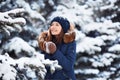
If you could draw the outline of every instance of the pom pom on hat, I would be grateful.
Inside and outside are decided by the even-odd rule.
[[[51,22],[51,23],[55,21],[56,22],[57,22],[61,25],[64,32],[65,34],[67,32],[70,27],[70,23],[69,22],[66,18],[60,17],[55,17]]]

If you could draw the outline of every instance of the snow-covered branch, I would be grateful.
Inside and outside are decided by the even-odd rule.
[[[120,44],[116,44],[114,45],[108,49],[108,51],[113,52],[118,52],[119,54],[120,50]]]
[[[5,12],[0,12],[0,30],[6,31],[5,32],[9,35],[11,34],[9,33],[16,30],[21,31],[22,31],[22,30],[21,26],[26,24],[26,20],[22,17],[16,17],[17,14],[25,13],[26,11],[22,8],[19,8]]]
[[[20,13],[24,13],[26,11],[22,8],[20,9],[16,9],[6,12],[0,12],[0,17],[1,15],[0,19],[0,23],[9,24],[21,24],[25,25],[26,24],[26,20],[24,18],[20,17],[16,18],[13,18],[9,15],[15,15]]]
[[[7,56],[4,55],[3,57],[1,54],[0,59],[1,61],[7,63],[5,64],[9,64],[8,66],[9,68],[9,65],[18,66],[17,68],[22,71],[23,69],[27,70],[22,73],[26,72],[25,73],[27,74],[24,74],[28,76],[25,76],[29,79],[30,78],[36,78],[38,77],[43,80],[45,76],[45,75],[47,72],[45,68],[45,66],[46,66],[50,67],[51,73],[54,73],[56,69],[62,69],[62,68],[59,64],[58,66],[58,62],[57,60],[53,61],[54,60],[45,59],[43,54],[41,54],[38,52],[25,41],[22,39],[18,37],[16,37],[12,39],[8,42],[10,43],[6,43],[6,45],[4,47],[7,52],[8,52]],[[14,54],[17,58],[16,60],[10,57],[9,58],[9,54],[8,56],[9,52],[12,52],[13,56]],[[3,72],[1,73],[5,74],[7,73]],[[12,74],[15,75],[17,75],[17,73]],[[4,60],[7,59],[7,61]],[[13,52],[11,51],[15,51]],[[0,76],[2,76],[1,74]],[[30,57],[27,57],[28,56]],[[35,73],[36,72],[38,73]]]
[[[34,52],[34,56],[30,57],[31,58],[27,57],[23,57],[19,59],[16,59],[16,60],[10,57],[7,53],[4,55],[0,55],[0,62],[1,60],[0,67],[0,76],[2,79],[9,80],[16,80],[16,76],[19,80],[20,78],[20,74],[26,76],[21,78],[24,79],[22,78],[26,78],[27,80],[31,79],[34,80],[32,79],[40,80],[44,80],[44,78],[47,72],[45,66],[49,66],[51,70],[51,74],[52,72],[53,74],[56,69],[60,69],[62,68],[60,65],[59,66],[57,61],[47,60],[49,59],[45,60],[44,55],[37,52]]]
[[[108,53],[103,53],[102,55],[94,56],[92,57],[94,58],[89,59],[91,63],[92,61],[92,66],[95,67],[102,67],[111,65],[111,64],[114,60],[114,59],[118,57],[116,54]]]
[[[57,6],[56,11],[51,14],[49,18],[49,19],[53,19],[52,18],[59,15],[60,16],[66,17],[69,21],[78,25],[82,26],[87,24],[91,22],[93,22],[93,18],[92,17],[93,13],[91,9],[85,9],[86,7],[78,5],[76,2],[76,4],[72,2],[72,5],[70,4],[68,4],[72,6],[69,6],[69,8],[64,7],[66,6],[59,5]]]
[[[104,41],[102,39],[94,38],[86,37],[82,39],[81,42],[80,41],[77,45],[76,51],[77,53],[81,52],[84,53],[85,52],[89,54],[95,54],[95,52],[100,52],[102,50],[100,46],[105,45]]]
[[[4,47],[6,50],[7,51],[9,52],[14,51],[17,58],[23,57],[23,55],[26,56],[32,56],[35,51],[36,50],[27,43],[27,42],[22,39],[18,37],[16,37],[12,39],[8,42],[10,43],[6,43],[6,45]]]
[[[95,31],[95,30],[99,32],[101,34],[115,35],[117,30],[120,30],[120,23],[118,22],[113,23],[111,20],[106,20],[108,21],[100,22],[96,22],[88,24],[82,27],[82,31],[86,33],[89,33],[91,31]]]
[[[24,0],[17,0],[16,3],[20,6],[22,7],[27,11],[31,18],[35,19],[39,19],[43,21],[44,23],[45,21],[45,19],[41,14],[34,10],[32,10],[30,5]]]

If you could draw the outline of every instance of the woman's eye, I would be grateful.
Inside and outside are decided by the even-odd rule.
[[[56,24],[56,26],[59,26],[59,24]]]

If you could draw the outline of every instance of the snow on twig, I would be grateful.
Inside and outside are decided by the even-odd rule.
[[[37,75],[41,78],[39,79],[44,79],[44,75],[45,76],[47,72],[45,68],[45,66],[51,67],[50,68],[51,73],[54,73],[55,71],[55,70],[59,69],[59,70],[63,68],[59,65],[57,60],[53,60],[45,59],[43,54],[41,54],[38,52],[31,46],[25,41],[22,39],[18,37],[16,37],[12,39],[9,41],[10,42],[5,45],[7,46],[4,46],[6,50],[7,51],[9,52],[14,51],[16,56],[20,58],[16,60],[15,60],[8,56],[0,56],[0,61],[1,59],[3,63],[4,62],[8,64],[11,64],[15,66],[16,64],[18,65],[18,69],[22,70],[24,69],[28,70],[26,71],[27,77],[31,78],[32,77],[32,78],[37,76]],[[35,74],[35,76],[30,76],[32,75],[30,74]],[[27,54],[27,56],[29,55],[30,57],[26,57]],[[37,74],[34,72],[37,71]],[[6,61],[4,60],[9,59]],[[26,53],[23,53],[24,52]]]
[[[31,18],[40,19],[44,22],[45,22],[45,18],[39,13],[38,12],[31,9],[30,5],[26,2],[24,1],[26,0],[17,0],[16,3],[20,6],[21,6],[27,11]]]
[[[61,69],[61,66],[57,64],[59,63],[56,61],[45,59],[43,54],[37,53],[39,52],[34,52],[34,55],[33,56],[29,58],[30,57],[23,57],[19,59],[14,59],[10,57],[7,53],[4,55],[0,55],[0,62],[1,60],[0,67],[0,77],[1,77],[6,80],[15,80],[16,77],[20,70],[22,75],[23,74],[27,76],[27,78],[32,78],[30,79],[35,78],[38,76],[40,79],[40,80],[44,80],[44,78],[47,72],[45,66],[49,66],[51,70],[51,73],[55,73],[53,72],[57,69]],[[24,71],[24,72],[22,71],[23,69]],[[38,73],[35,73],[36,72]]]
[[[13,18],[9,15],[11,14],[15,15],[19,13],[25,12],[26,11],[22,8],[20,9],[15,9],[10,11],[4,12],[0,12],[0,17],[1,15],[0,19],[0,23],[11,24],[21,24],[25,25],[26,24],[26,20],[24,18],[20,17],[16,18]]]

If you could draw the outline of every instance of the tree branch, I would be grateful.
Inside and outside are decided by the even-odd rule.
[[[20,9],[15,9],[10,11],[4,12],[0,12],[0,23],[9,24],[21,24],[25,25],[26,24],[26,20],[24,18],[20,17],[16,18],[13,18],[9,15],[13,14],[11,15],[15,15],[19,13],[24,13],[26,11],[22,8]]]

